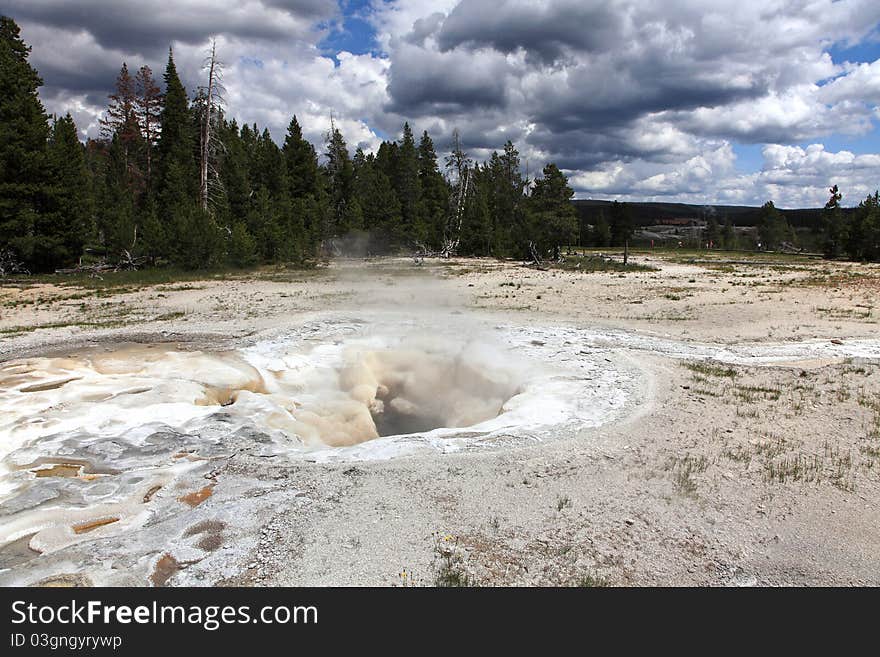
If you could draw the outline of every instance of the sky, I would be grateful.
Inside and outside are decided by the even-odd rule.
[[[437,0],[13,0],[0,0],[0,13],[14,17],[32,48],[31,61],[45,80],[40,94],[49,113],[71,113],[85,137],[99,134],[99,120],[123,60],[133,70],[147,63],[160,79],[170,46],[185,84],[192,91],[204,78],[202,63],[212,37],[224,66],[227,112],[240,122],[257,123],[281,142],[291,117],[296,114],[308,138],[319,147],[332,117],[352,148],[375,149],[383,139],[398,139],[405,120],[419,133],[427,129],[442,152],[457,128],[470,155],[479,161],[512,140],[533,177],[550,161],[565,171],[578,198],[754,205],[773,200],[779,208],[823,206],[832,183],[840,186],[846,205],[854,205],[880,186],[880,2],[873,0]]]

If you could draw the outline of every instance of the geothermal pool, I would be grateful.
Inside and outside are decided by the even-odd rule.
[[[533,328],[502,325],[477,326],[450,316],[439,318],[364,317],[323,319],[222,352],[166,343],[93,346],[57,356],[11,360],[0,366],[0,582],[21,583],[22,565],[39,566],[44,558],[92,541],[129,541],[129,549],[150,554],[146,540],[131,541],[132,533],[166,523],[197,507],[208,508],[222,486],[214,474],[218,465],[237,455],[322,462],[393,458],[407,454],[498,448],[567,437],[620,416],[631,401],[640,379],[636,366],[609,357],[607,350],[577,345],[575,335],[559,330],[536,333]],[[230,497],[223,502],[226,512],[245,514],[248,502]]]

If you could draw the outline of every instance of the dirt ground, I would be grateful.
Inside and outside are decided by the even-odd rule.
[[[880,359],[835,353],[835,346],[878,341],[880,266],[792,258],[638,254],[632,259],[654,270],[619,273],[529,269],[512,262],[464,259],[416,264],[407,259],[341,260],[309,273],[269,270],[223,279],[96,290],[48,284],[0,285],[0,361],[72,350],[84,344],[123,341],[173,341],[223,349],[327,312],[390,304],[438,313],[464,313],[529,323],[622,331],[632,340],[614,349],[643,372],[643,392],[638,404],[616,422],[580,431],[575,437],[529,445],[451,454],[427,453],[351,464],[237,457],[211,474],[219,491],[225,479],[252,482],[265,498],[251,528],[217,534],[216,542],[239,541],[242,553],[223,568],[183,568],[159,579],[168,584],[299,585],[880,585]],[[642,337],[688,345],[778,346],[821,343],[814,354],[773,363],[719,362],[635,346]],[[294,491],[302,504],[275,503],[274,492]]]

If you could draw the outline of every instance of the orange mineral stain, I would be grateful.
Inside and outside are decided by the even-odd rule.
[[[174,557],[169,554],[165,553],[157,562],[153,572],[149,578],[154,587],[160,587],[164,586],[168,579],[181,569],[181,565]]]
[[[71,527],[76,534],[81,534],[89,532],[106,525],[119,521],[119,517],[108,517],[88,522],[76,524]]]
[[[147,491],[143,498],[143,503],[148,503],[153,497],[162,487],[161,485],[154,485]]]
[[[210,497],[213,493],[214,484],[210,484],[197,491],[189,493],[178,498],[178,500],[187,504],[192,507],[196,507]]]
[[[78,476],[83,466],[78,464],[66,463],[59,463],[47,468],[43,468],[32,471],[37,478],[54,477],[59,477],[72,478]]]

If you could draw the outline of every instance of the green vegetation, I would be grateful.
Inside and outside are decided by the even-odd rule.
[[[458,549],[453,537],[434,534],[434,558],[433,562],[434,586],[439,587],[470,587],[477,586],[477,581],[466,571],[464,560]]]
[[[384,141],[375,154],[357,149],[352,157],[341,131],[332,124],[325,137],[322,163],[293,116],[282,146],[277,145],[268,130],[226,118],[220,97],[204,86],[189,98],[170,49],[163,76],[164,94],[146,65],[132,75],[123,63],[103,119],[101,137],[81,144],[70,115],[49,121],[37,94],[42,81],[28,62],[29,51],[11,17],[0,22],[0,128],[5,136],[0,142],[0,275],[102,265],[126,269],[160,265],[186,271],[243,268],[270,263],[305,265],[327,255],[424,251],[505,257],[557,256],[560,246],[575,239],[577,223],[566,176],[552,163],[543,168],[543,176],[529,182],[522,175],[518,150],[509,141],[485,163],[474,163],[463,150],[457,135],[443,173],[431,138],[426,131],[417,140],[408,122],[399,141]]]
[[[582,588],[597,588],[610,586],[609,580],[599,575],[592,573],[586,573],[578,578],[574,583],[574,586]]]
[[[586,272],[636,272],[657,271],[656,268],[646,265],[629,262],[624,266],[622,259],[615,259],[584,252],[576,255],[566,255],[562,261],[551,265],[552,267],[570,271]]]
[[[692,362],[684,363],[684,367],[696,373],[706,376],[734,378],[738,375],[735,369],[715,364],[709,361],[700,361],[698,362]]]

